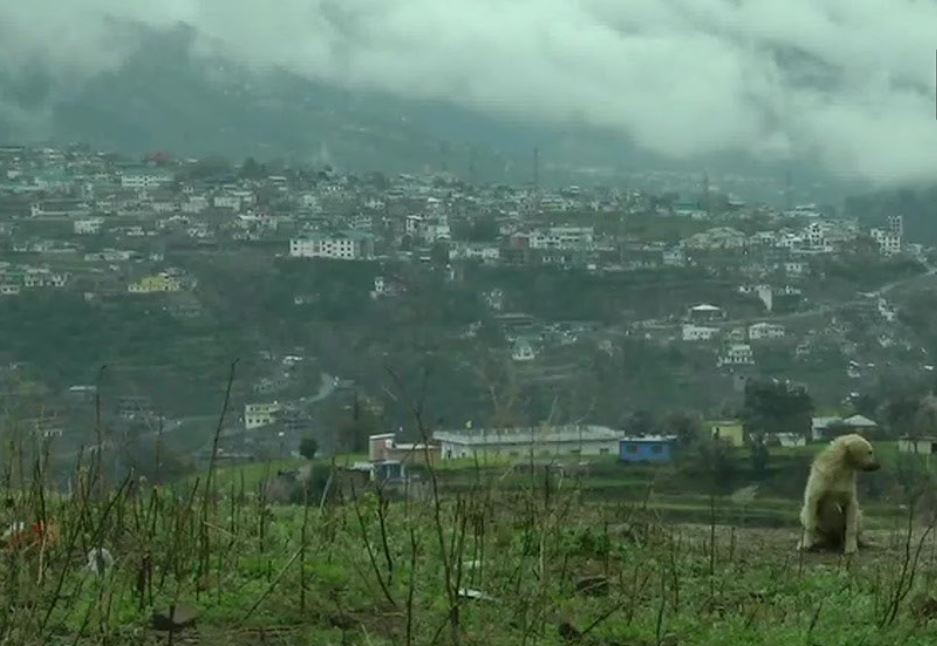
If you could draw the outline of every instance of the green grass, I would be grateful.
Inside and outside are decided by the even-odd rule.
[[[339,484],[330,505],[309,508],[264,505],[257,493],[268,476],[304,463],[292,460],[219,469],[215,476],[217,497],[192,496],[193,482],[141,491],[100,492],[80,487],[74,499],[39,494],[41,483],[28,480],[13,488],[11,517],[32,519],[43,512],[59,524],[63,539],[42,553],[13,551],[0,561],[0,591],[10,610],[0,621],[0,643],[84,644],[165,643],[149,626],[151,613],[178,601],[199,609],[198,631],[203,643],[256,644],[451,644],[457,632],[460,645],[565,644],[559,629],[565,621],[581,632],[593,626],[579,644],[933,644],[934,632],[919,604],[937,582],[937,556],[930,544],[914,567],[916,584],[908,588],[903,534],[884,531],[905,526],[896,499],[884,498],[865,504],[868,526],[879,531],[882,550],[862,552],[848,564],[837,556],[799,555],[792,548],[798,537],[796,499],[763,494],[742,505],[729,496],[709,497],[697,487],[672,494],[649,486],[657,473],[679,478],[679,469],[619,468],[613,463],[595,465],[602,474],[546,489],[543,474],[503,478],[504,468],[439,472],[441,480],[458,479],[458,490],[444,488],[438,510],[429,496],[391,502],[369,491],[356,500]],[[117,566],[101,579],[83,569],[86,549],[99,544],[114,552]],[[585,576],[607,577],[608,593],[598,598],[577,592],[577,580]],[[492,595],[496,602],[460,600],[453,615],[452,593],[462,586]],[[314,468],[327,468],[329,460],[316,460]],[[888,609],[898,599],[893,620]]]

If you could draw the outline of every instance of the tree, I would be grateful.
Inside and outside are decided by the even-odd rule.
[[[810,430],[814,406],[811,398],[804,387],[794,385],[785,381],[773,380],[769,381],[749,381],[745,387],[745,396],[743,416],[748,432],[765,433],[792,432],[807,436]]]
[[[628,425],[629,432],[635,435],[648,435],[654,432],[657,425],[654,417],[652,413],[646,410],[638,410],[629,416]]]
[[[867,417],[874,418],[876,414],[879,405],[879,401],[873,395],[867,394],[862,394],[852,400],[852,406],[856,414],[859,414]]]
[[[259,163],[252,157],[248,157],[241,166],[239,172],[239,176],[244,179],[261,179],[267,175],[267,170],[265,166]]]
[[[352,453],[361,453],[368,450],[368,437],[378,429],[377,420],[371,412],[360,405],[359,399],[356,392],[351,407],[351,418],[339,425],[338,432],[339,444],[344,451]]]
[[[697,469],[712,488],[711,493],[727,492],[733,489],[737,474],[737,466],[729,446],[723,441],[712,439],[707,439],[701,442],[695,461]]]
[[[500,229],[497,220],[490,216],[484,216],[473,221],[467,235],[471,242],[489,242],[496,241],[500,234]]]
[[[315,438],[311,437],[306,437],[301,440],[299,447],[299,453],[308,460],[314,459],[319,449],[319,445]]]
[[[688,414],[680,413],[672,413],[663,422],[662,426],[667,434],[676,435],[678,444],[685,447],[692,444],[701,438],[701,424],[699,419]]]
[[[931,395],[927,395],[920,403],[911,426],[909,435],[916,439],[933,436],[937,430],[937,396]]]
[[[430,256],[432,264],[437,267],[445,267],[448,265],[450,257],[448,245],[444,242],[439,241],[434,242],[430,250]]]
[[[891,400],[884,406],[884,416],[890,432],[894,436],[906,435],[915,436],[918,426],[916,420],[920,406],[920,401],[914,396],[902,396]]]
[[[752,469],[755,478],[762,479],[767,475],[767,471],[770,453],[765,443],[764,434],[757,434],[752,436],[750,445]]]

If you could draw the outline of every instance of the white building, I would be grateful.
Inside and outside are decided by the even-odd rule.
[[[752,365],[755,363],[751,346],[747,344],[732,344],[727,347],[719,358],[718,362],[720,366],[727,366]]]
[[[99,233],[104,222],[103,218],[87,218],[73,221],[73,230],[76,235],[95,235]]]
[[[899,239],[903,237],[903,216],[899,215],[892,215],[894,216],[889,216],[887,220],[889,233]]]
[[[497,262],[500,258],[500,248],[494,244],[474,243],[460,243],[453,246],[450,252],[450,259],[467,260],[479,260],[486,263],[492,263]]]
[[[276,414],[283,408],[277,401],[272,403],[264,403],[246,404],[244,414],[244,422],[246,430],[250,430],[267,426],[275,422]]]
[[[881,254],[887,256],[895,255],[901,252],[902,248],[902,238],[891,231],[879,229],[872,229],[870,232],[871,237],[878,243]]]
[[[550,227],[545,229],[536,229],[529,235],[529,245],[531,249],[590,249],[594,244],[594,227]]]
[[[448,218],[443,214],[427,217],[416,215],[411,215],[406,218],[406,233],[411,236],[421,239],[425,243],[430,244],[437,241],[448,240],[451,238],[451,229],[448,223]]]
[[[512,458],[537,457],[570,457],[586,455],[617,455],[619,441],[627,436],[625,432],[602,426],[588,425],[571,425],[487,430],[482,429],[434,432],[433,439],[439,443],[443,460],[490,456],[499,456]]]
[[[241,207],[241,197],[233,194],[220,194],[213,197],[212,203],[215,208],[224,208],[239,211]]]
[[[530,361],[536,358],[536,353],[531,343],[524,339],[519,339],[513,344],[512,351],[512,359],[516,361]]]
[[[808,263],[801,261],[785,261],[783,264],[783,269],[786,275],[790,276],[799,277],[805,275],[809,267]]]
[[[760,322],[750,326],[748,330],[748,338],[753,341],[758,340],[773,340],[783,338],[786,333],[785,327],[780,324],[764,322]]]
[[[702,304],[692,307],[688,311],[688,318],[692,321],[712,321],[720,319],[724,317],[723,310],[719,307],[708,304]]]
[[[180,209],[182,213],[193,215],[199,214],[209,207],[209,201],[205,196],[197,195],[193,195],[188,198],[188,200],[182,203]]]
[[[813,441],[817,441],[826,439],[830,429],[841,423],[842,419],[836,416],[822,416],[820,417],[813,417],[811,421],[811,437]]]
[[[675,267],[682,267],[686,266],[686,255],[683,249],[679,247],[669,249],[665,249],[662,253],[662,263],[664,266]]]
[[[65,273],[56,273],[44,268],[28,268],[23,275],[23,287],[28,288],[53,287],[58,288],[64,287],[68,281],[69,275]]]
[[[692,324],[684,324],[682,328],[682,340],[686,342],[708,341],[714,338],[719,332],[719,328],[714,327],[700,326]]]
[[[155,188],[173,181],[173,175],[166,171],[158,169],[140,169],[125,171],[121,177],[121,187],[131,189],[146,189]]]
[[[778,441],[781,446],[786,448],[801,447],[806,445],[806,437],[802,434],[786,432],[782,432],[780,433],[775,433],[774,436]]]
[[[913,437],[901,437],[898,442],[898,451],[904,453],[911,453],[921,455],[928,455],[937,454],[937,438],[931,437],[911,438]]]
[[[370,235],[360,232],[347,232],[328,235],[314,235],[304,238],[290,239],[290,253],[291,257],[320,258],[327,258],[349,260],[365,260],[373,257],[373,239]]]

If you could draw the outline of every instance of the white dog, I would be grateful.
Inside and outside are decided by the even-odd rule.
[[[803,507],[800,516],[804,534],[798,549],[809,550],[823,547],[843,550],[845,554],[855,553],[859,546],[861,527],[861,517],[856,488],[856,475],[858,471],[875,471],[880,467],[871,444],[860,435],[852,434],[836,438],[813,461],[805,490]]]

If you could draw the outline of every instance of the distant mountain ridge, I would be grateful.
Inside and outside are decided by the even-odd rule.
[[[638,148],[616,133],[599,132],[590,127],[560,128],[486,116],[447,103],[409,100],[374,92],[351,92],[283,73],[259,75],[224,62],[190,54],[191,34],[182,28],[174,33],[142,33],[140,49],[116,72],[103,74],[62,97],[51,97],[48,80],[40,69],[20,83],[0,75],[0,92],[5,98],[5,109],[0,109],[0,139],[13,140],[83,141],[100,148],[137,154],[160,149],[195,156],[215,154],[237,159],[249,156],[335,164],[352,170],[403,172],[445,168],[463,177],[486,182],[526,183],[532,180],[534,146],[541,149],[540,180],[545,183],[577,181],[577,168],[598,167],[624,172],[648,168],[663,168],[701,174],[704,166],[713,173],[738,171],[782,177],[782,165],[758,163],[737,155],[685,161],[666,160]],[[820,174],[816,169],[800,168],[798,174],[805,183]]]

